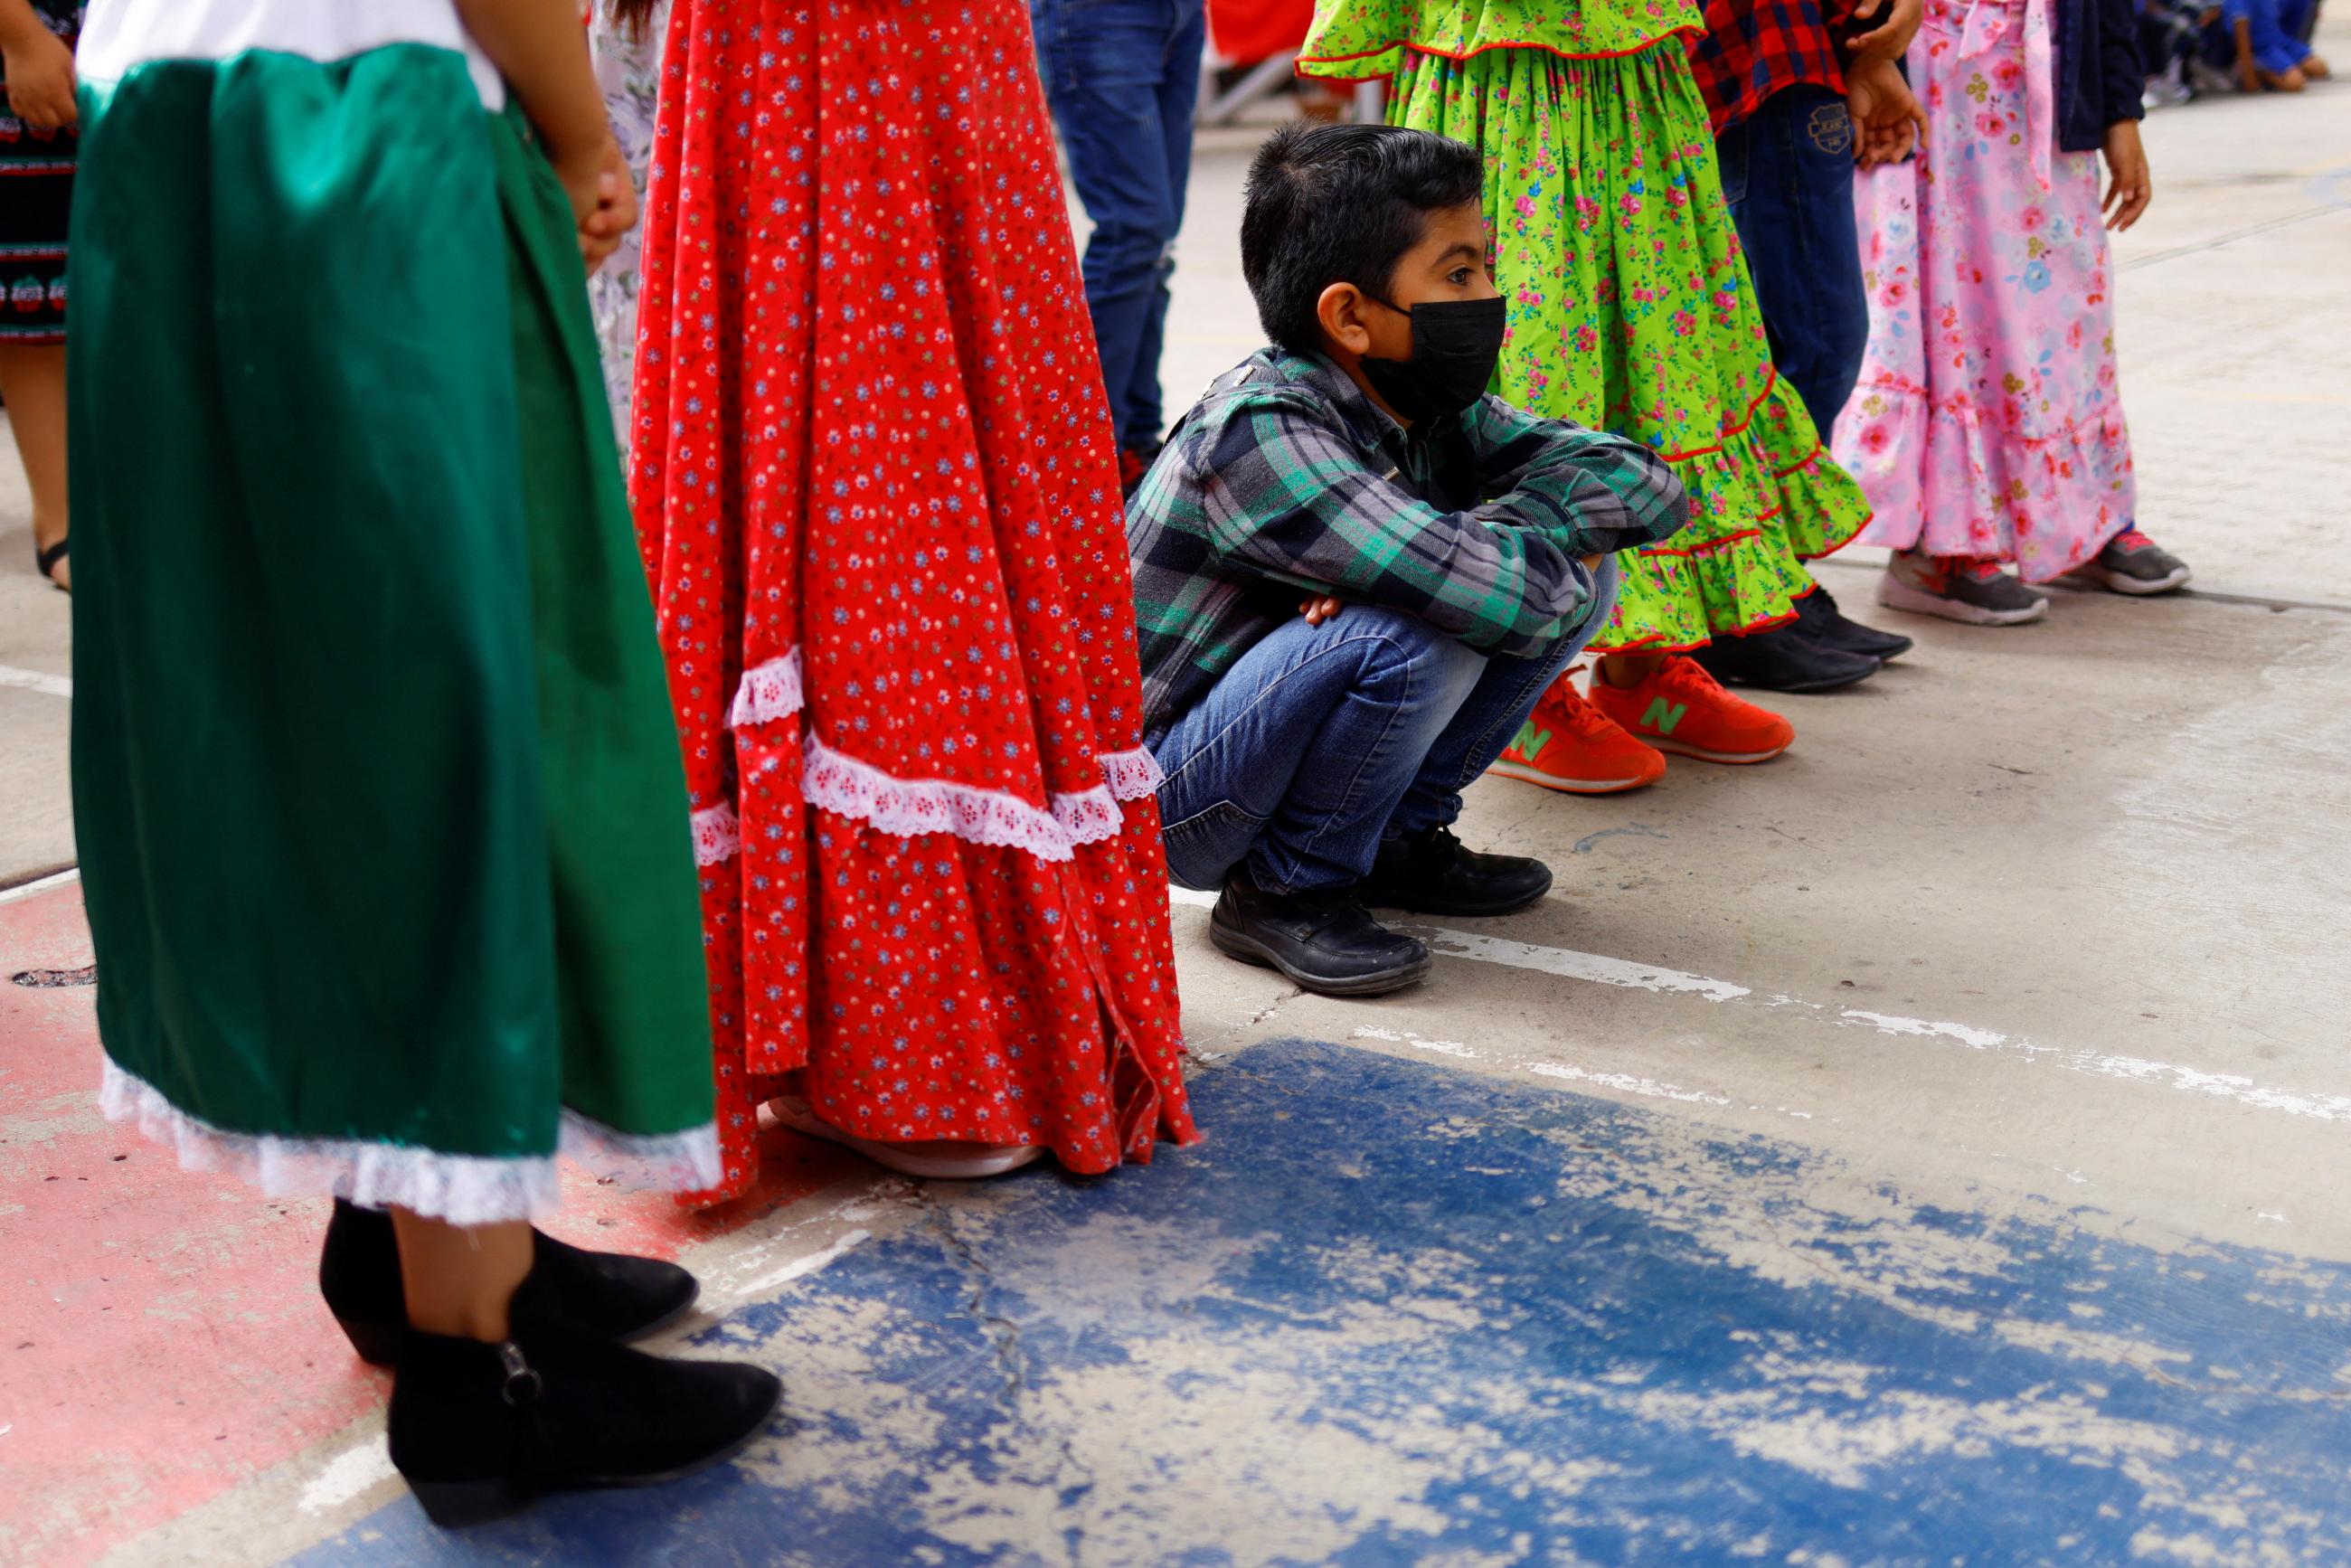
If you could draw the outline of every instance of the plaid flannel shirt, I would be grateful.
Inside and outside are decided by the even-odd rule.
[[[1779,90],[1803,83],[1822,86],[1842,95],[1845,89],[1835,30],[1848,20],[1854,0],[1705,0],[1706,33],[1684,37],[1691,68],[1708,104],[1716,134],[1745,120]]]
[[[1127,530],[1139,625],[1146,741],[1155,744],[1257,640],[1298,613],[1305,591],[1406,611],[1489,654],[1530,656],[1580,626],[1594,606],[1594,579],[1578,558],[1649,544],[1672,535],[1687,520],[1687,500],[1667,463],[1640,443],[1528,414],[1490,395],[1458,417],[1407,434],[1328,359],[1269,348],[1218,379],[1180,423],[1127,507]]]

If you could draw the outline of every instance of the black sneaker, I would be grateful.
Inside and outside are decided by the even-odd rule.
[[[1914,647],[1912,639],[1874,628],[1845,617],[1826,587],[1815,585],[1813,591],[1794,601],[1798,617],[1795,626],[1814,643],[1889,663]]]
[[[1909,551],[1896,551],[1879,584],[1879,601],[1887,607],[1977,625],[2012,625],[2036,621],[2047,614],[2047,601],[1992,561],[1935,558]]]
[[[1437,828],[1421,835],[1386,840],[1369,875],[1355,890],[1359,901],[1366,906],[1396,908],[1437,915],[1488,916],[1510,914],[1540,902],[1552,886],[1552,873],[1544,863],[1532,858],[1487,854],[1467,849],[1448,828]]]
[[[1368,997],[1386,994],[1422,980],[1433,968],[1433,958],[1422,942],[1387,931],[1364,910],[1353,888],[1327,889],[1290,894],[1273,894],[1259,888],[1245,871],[1235,872],[1211,914],[1209,935],[1212,945],[1231,957],[1276,969],[1307,990],[1333,997]]]
[[[2123,530],[2103,547],[2097,556],[2068,574],[2116,592],[2140,597],[2173,591],[2190,580],[2192,570],[2133,526]]]
[[[1794,623],[1742,635],[1719,637],[1706,646],[1690,652],[1689,657],[1719,682],[1786,693],[1815,693],[1839,689],[1870,677],[1882,667],[1880,659],[1835,648],[1811,639]]]

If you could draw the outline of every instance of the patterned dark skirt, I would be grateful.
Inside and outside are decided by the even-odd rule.
[[[20,121],[0,96],[0,343],[63,343],[66,332],[68,230],[78,138],[75,130],[42,131]],[[79,8],[50,2],[35,7],[69,43]]]

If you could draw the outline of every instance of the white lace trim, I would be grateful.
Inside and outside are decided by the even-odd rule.
[[[104,1064],[99,1106],[111,1122],[134,1122],[145,1137],[173,1149],[183,1170],[232,1174],[273,1197],[340,1197],[368,1207],[395,1207],[462,1226],[539,1218],[558,1207],[559,1188],[553,1156],[469,1156],[366,1140],[299,1138],[230,1132],[181,1111],[159,1091],[109,1060]],[[628,1134],[568,1110],[562,1113],[560,1153],[627,1187],[693,1192],[716,1187],[723,1175],[714,1123],[667,1134]]]
[[[739,849],[738,822],[735,808],[730,804],[722,804],[691,813],[690,821],[695,863],[705,867],[723,862],[734,856]]]
[[[1113,794],[1119,800],[1134,800],[1155,794],[1165,780],[1165,773],[1146,747],[1138,747],[1130,750],[1102,754],[1098,759]]]
[[[731,728],[783,718],[799,713],[804,704],[801,651],[796,646],[782,656],[745,671],[730,712]]]
[[[1114,837],[1124,824],[1118,802],[1150,795],[1164,782],[1164,773],[1145,747],[1102,754],[1097,758],[1106,782],[1088,790],[1054,794],[1043,810],[1010,793],[939,779],[903,779],[833,749],[803,727],[802,792],[810,805],[871,822],[879,830],[905,837],[945,832],[977,843],[1019,848],[1048,861],[1069,861],[1077,846]],[[730,707],[729,727],[737,728],[793,716],[805,709],[802,651],[798,646],[744,673]],[[722,804],[692,814],[696,864],[708,867],[739,852],[739,821],[733,806]]]
[[[810,729],[803,732],[803,794],[811,806],[868,821],[883,831],[907,837],[946,833],[977,843],[1021,849],[1046,861],[1071,860],[1074,846],[1116,833],[1120,816],[1105,785],[1091,791],[1055,797],[1053,811],[1044,811],[1010,793],[937,779],[904,780],[831,748]]]

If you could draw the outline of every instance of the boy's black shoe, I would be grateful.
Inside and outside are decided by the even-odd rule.
[[[1745,636],[1721,636],[1688,655],[1718,681],[1767,690],[1792,693],[1823,692],[1849,686],[1876,673],[1883,666],[1880,659],[1841,650],[1813,641],[1792,623]]]
[[[1461,916],[1488,916],[1510,914],[1541,901],[1552,884],[1552,873],[1543,862],[1531,858],[1489,854],[1468,850],[1447,826],[1418,835],[1384,841],[1373,870],[1355,891],[1361,903],[1371,907],[1394,907],[1428,915]]]
[[[1913,640],[1845,618],[1825,587],[1816,586],[1813,591],[1794,601],[1798,618],[1794,627],[1814,643],[1888,663],[1912,649]]]
[[[674,1322],[691,1307],[699,1289],[692,1273],[673,1263],[622,1254],[590,1252],[535,1231],[531,1278],[545,1284],[578,1326],[618,1342],[643,1338]],[[401,1266],[391,1216],[337,1200],[322,1249],[319,1271],[320,1294],[362,1359],[378,1365],[396,1364],[409,1330]]]
[[[388,1415],[390,1457],[434,1522],[447,1528],[479,1522],[519,1511],[539,1495],[567,1490],[652,1485],[681,1478],[729,1458],[764,1430],[781,1400],[780,1381],[761,1367],[725,1362],[661,1359],[620,1346],[570,1321],[545,1281],[535,1273],[516,1292],[509,1308],[509,1339],[501,1345],[413,1331],[403,1337]]]
[[[1209,935],[1211,944],[1229,956],[1278,970],[1305,989],[1332,997],[1367,997],[1386,994],[1422,980],[1433,967],[1433,957],[1420,941],[1387,931],[1366,912],[1353,887],[1283,894],[1260,890],[1244,869],[1232,873],[1210,917]]]

